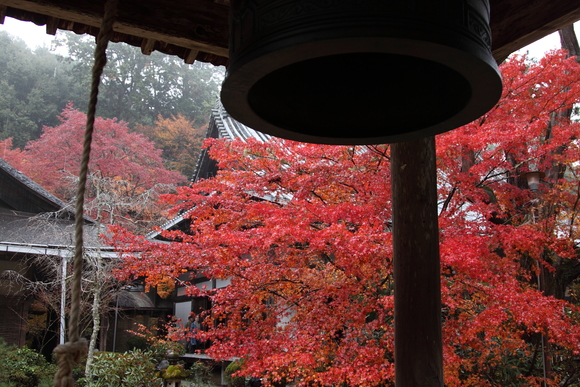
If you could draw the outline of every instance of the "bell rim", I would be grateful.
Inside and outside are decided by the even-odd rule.
[[[235,119],[256,130],[278,137],[303,142],[336,145],[351,145],[393,143],[439,134],[462,126],[480,117],[493,108],[501,96],[502,88],[501,76],[496,63],[489,51],[482,47],[472,47],[469,52],[458,48],[433,42],[403,38],[383,37],[362,38],[358,37],[347,39],[333,39],[323,42],[317,41],[284,48],[276,51],[267,53],[240,64],[228,68],[222,87],[221,94],[222,103],[227,112]],[[327,56],[359,53],[372,53],[402,55],[439,63],[455,71],[467,80],[472,90],[472,96],[464,108],[450,118],[431,126],[413,131],[382,136],[366,137],[328,137],[306,134],[282,128],[272,124],[260,117],[249,104],[248,93],[255,83],[267,75],[283,67],[306,60],[319,58]]]

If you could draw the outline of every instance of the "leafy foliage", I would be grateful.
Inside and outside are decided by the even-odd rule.
[[[172,353],[179,356],[185,354],[185,347],[177,341],[172,340],[174,329],[170,323],[164,327],[155,327],[158,329],[163,328],[169,333],[165,336],[160,336],[156,333],[153,332],[145,326],[141,324],[136,324],[136,330],[128,332],[134,335],[134,337],[143,339],[145,341],[147,350],[151,352],[154,358],[159,362],[164,359],[165,359],[168,353]]]
[[[157,375],[153,358],[151,353],[137,350],[121,353],[101,352],[95,353],[92,369],[92,378],[81,380],[80,383],[85,387],[139,387],[143,386],[154,387],[162,387],[162,379]]]
[[[137,222],[152,221],[161,211],[156,205],[157,194],[173,189],[174,185],[183,182],[184,178],[178,173],[165,169],[161,155],[161,150],[156,149],[154,143],[142,135],[130,132],[126,123],[111,119],[96,118],[91,153],[89,184],[87,191],[89,202],[87,206],[88,214],[104,223],[114,223],[119,222],[137,227]],[[45,127],[40,138],[29,142],[23,151],[10,150],[10,139],[1,144],[7,151],[4,158],[16,168],[65,201],[71,201],[76,193],[76,181],[82,155],[82,145],[86,121],[86,115],[69,104],[60,115],[61,124],[55,127]]]
[[[179,113],[176,117],[168,118],[158,117],[154,126],[145,126],[139,125],[134,129],[138,132],[143,134],[153,141],[162,152],[162,156],[168,169],[179,172],[188,177],[192,176],[198,161],[203,137],[205,133],[205,127],[195,128],[192,122]]]
[[[41,380],[51,377],[54,373],[56,369],[54,365],[48,363],[44,357],[38,353],[25,347],[21,348],[7,345],[4,340],[0,337],[0,359],[2,359],[2,366],[0,369],[0,383],[7,383],[13,387],[34,387],[38,386]]]
[[[179,211],[186,211],[191,230],[163,232],[164,237],[176,241],[169,245],[149,242],[117,228],[116,244],[133,254],[125,256],[123,266],[116,274],[122,279],[145,277],[153,285],[159,278],[178,278],[185,267],[193,276],[232,280],[230,286],[216,291],[189,287],[188,295],[211,297],[212,309],[204,319],[208,330],[201,339],[213,342],[207,353],[218,359],[238,357],[246,360],[237,375],[263,377],[264,382],[272,384],[294,381],[304,385],[384,386],[393,384],[393,307],[389,146],[319,146],[274,139],[266,143],[210,140],[206,144],[222,170],[214,177],[178,189],[178,194],[163,197]],[[449,386],[537,386],[543,378],[541,359],[544,354],[553,366],[545,374],[550,385],[574,385],[580,376],[576,368],[568,367],[580,353],[580,324],[578,306],[563,299],[566,293],[580,278],[580,262],[578,258],[580,185],[579,124],[562,113],[580,101],[580,65],[558,50],[535,64],[515,56],[501,66],[505,89],[498,105],[477,121],[437,137],[440,213],[445,384]],[[522,174],[536,170],[546,171],[537,191],[531,190]]]
[[[503,383],[506,371],[518,376],[511,378],[525,386],[541,376],[542,337],[549,339],[548,348],[563,359],[573,359],[578,349],[578,318],[575,314],[576,306],[563,301],[567,289],[577,281],[580,274],[578,256],[578,161],[580,157],[578,143],[579,123],[560,113],[578,102],[580,94],[579,67],[574,58],[566,58],[566,52],[558,51],[547,56],[538,63],[528,64],[524,57],[515,57],[502,66],[504,92],[499,104],[482,118],[440,137],[438,143],[442,211],[442,259],[444,263],[444,302],[455,322],[444,326],[446,336],[458,338],[454,351],[448,351],[448,368],[458,373],[457,383],[467,383],[461,372],[469,375],[470,386],[480,383]],[[536,193],[529,189],[524,173],[545,170],[545,176]],[[578,373],[565,371],[558,375],[551,375],[555,382],[579,378]],[[460,329],[460,322],[471,326]]]
[[[161,372],[161,377],[164,379],[184,379],[190,376],[189,372],[185,370],[184,366],[180,364],[175,364],[177,365],[171,365]]]

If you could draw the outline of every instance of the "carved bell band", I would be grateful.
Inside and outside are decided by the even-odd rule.
[[[502,85],[497,65],[491,54],[491,35],[489,25],[489,2],[485,0],[231,0],[230,29],[230,62],[223,85],[221,96],[224,107],[237,120],[255,129],[276,136],[299,141],[332,144],[370,144],[406,141],[451,130],[476,119],[493,107],[500,97]]]

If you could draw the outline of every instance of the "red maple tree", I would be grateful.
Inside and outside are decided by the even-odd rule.
[[[143,276],[152,285],[165,278],[178,278],[184,270],[213,279],[231,279],[231,285],[217,291],[189,287],[189,295],[210,297],[213,309],[204,317],[207,330],[200,337],[213,343],[207,352],[216,359],[244,358],[241,374],[262,377],[268,384],[294,381],[302,385],[393,386],[393,294],[389,146],[321,146],[274,139],[266,143],[210,140],[206,144],[220,168],[219,174],[163,198],[178,210],[185,210],[191,226],[188,232],[166,231],[163,236],[176,241],[170,244],[151,243],[117,227],[115,241],[127,254],[117,277],[126,279]],[[557,50],[535,64],[515,56],[501,66],[504,83],[503,97],[495,108],[475,122],[437,137],[440,213],[445,384],[449,386],[536,385],[545,377],[548,385],[570,385],[578,382],[579,372],[575,360],[580,354],[580,309],[564,295],[578,301],[580,262],[578,258],[578,212],[580,203],[578,123],[557,113],[580,101],[580,65]],[[531,190],[523,174],[538,170],[545,174],[537,189]],[[541,370],[544,357],[551,366],[545,373]]]
[[[159,215],[159,209],[156,204],[159,193],[169,192],[168,188],[185,181],[183,176],[164,167],[160,149],[156,148],[154,143],[141,134],[130,132],[126,123],[115,119],[105,119],[98,117],[95,121],[89,169],[89,179],[87,213],[95,218],[99,217],[105,223],[120,222],[126,225],[139,220],[149,220]],[[69,104],[60,115],[61,124],[55,127],[44,127],[40,138],[29,142],[23,150],[13,149],[10,138],[0,143],[6,161],[54,194],[65,201],[72,201],[76,192],[76,183],[81,161],[83,139],[86,123],[86,115]],[[101,200],[95,201],[98,195]]]

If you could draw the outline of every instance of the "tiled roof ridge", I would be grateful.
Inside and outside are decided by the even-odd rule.
[[[56,206],[64,210],[67,206],[66,203],[48,191],[40,185],[18,170],[12,166],[6,161],[0,157],[0,167],[10,175],[39,195],[49,201]]]
[[[265,142],[269,140],[271,136],[257,131],[233,119],[226,110],[218,99],[214,107],[211,111],[210,121],[206,133],[205,139],[212,137],[217,138],[226,138],[232,140],[236,138],[246,141],[250,138],[254,138],[261,142]],[[207,153],[207,149],[202,149],[199,155],[196,167],[191,179],[192,183],[198,180],[204,159],[208,157]],[[160,226],[160,230],[166,230],[174,226],[184,220],[186,214],[190,211],[186,211]],[[161,231],[152,231],[145,236],[149,241],[160,235]]]
[[[75,212],[69,204],[60,199],[20,171],[12,166],[6,161],[0,157],[0,168],[41,197],[61,210],[66,211],[69,215],[75,216]],[[86,215],[83,215],[86,221],[93,223],[95,221]]]

